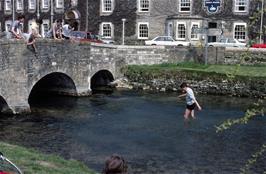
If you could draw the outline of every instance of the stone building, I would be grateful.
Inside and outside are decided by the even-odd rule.
[[[31,23],[33,19],[43,19],[43,23],[41,27],[40,32],[43,36],[49,29],[52,23],[56,19],[62,19],[71,23],[77,23],[76,30],[89,31],[95,34],[99,34],[106,38],[115,40],[120,41],[122,32],[122,18],[126,19],[125,24],[126,27],[125,32],[126,37],[129,38],[135,34],[136,8],[136,2],[131,0],[0,0],[0,27],[1,31],[9,31],[13,20],[15,20],[18,16],[22,14],[26,17],[23,28],[24,28],[24,32],[27,32]],[[134,38],[129,39],[133,40]]]
[[[43,23],[40,29],[40,32],[42,35],[49,30],[52,21],[56,19],[64,19],[67,11],[75,7],[77,4],[77,0],[53,0],[55,1],[47,0],[1,0],[0,3],[0,29],[3,31],[9,31],[13,20],[15,20],[18,16],[23,14],[26,17],[23,28],[24,28],[24,33],[28,31],[32,21],[40,18],[43,19]]]
[[[252,33],[251,28],[253,27],[259,29],[260,22],[256,22],[256,26],[248,26],[251,22],[249,18],[261,9],[261,0],[138,0],[137,22],[138,28],[138,38],[144,40],[153,38],[159,35],[171,35],[175,40],[189,41],[193,44],[196,44],[206,38],[208,42],[219,41],[222,37],[235,38],[242,42],[247,42],[249,37]],[[144,27],[146,31],[142,31]]]
[[[26,14],[26,19],[24,29],[27,32],[32,19],[42,18],[44,23],[41,28],[41,34],[47,31],[54,20],[60,18],[77,24],[76,30],[87,31],[101,35],[106,38],[115,40],[117,43],[121,43],[123,27],[122,19],[126,19],[125,23],[125,34],[126,44],[143,44],[145,40],[154,38],[159,35],[169,35],[178,40],[189,41],[193,44],[202,43],[203,39],[207,39],[210,42],[219,40],[223,37],[235,38],[243,42],[247,42],[249,38],[258,36],[259,21],[255,22],[252,26],[249,25],[251,22],[249,17],[255,14],[258,14],[258,10],[261,9],[261,0],[0,0],[0,28],[7,31],[12,21],[20,14]]]

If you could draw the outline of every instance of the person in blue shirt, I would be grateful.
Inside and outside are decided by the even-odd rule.
[[[187,83],[183,82],[180,86],[180,87],[184,93],[184,94],[179,95],[178,98],[185,97],[186,97],[186,108],[184,116],[185,120],[188,120],[190,116],[194,119],[195,119],[195,117],[194,110],[197,105],[198,110],[202,110],[201,106],[200,106],[195,97],[194,93],[192,89],[188,87]]]

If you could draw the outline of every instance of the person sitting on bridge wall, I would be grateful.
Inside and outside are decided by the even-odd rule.
[[[37,49],[35,44],[36,38],[37,36],[38,38],[38,33],[34,32],[30,32],[32,33],[23,33],[23,37],[26,42],[27,47],[31,50],[36,54],[37,53]]]
[[[56,40],[61,40],[62,38],[62,21],[61,19],[57,19],[52,25],[51,29],[45,34],[45,37],[48,38],[52,38]]]
[[[62,37],[67,40],[70,39],[71,39],[71,33],[74,29],[74,27],[73,27],[67,22],[66,21],[62,28]]]
[[[23,38],[22,31],[22,27],[24,22],[25,16],[23,15],[19,16],[18,16],[17,20],[13,21],[12,26],[10,31],[12,34],[12,38],[21,39]]]
[[[39,29],[41,24],[43,23],[42,19],[36,19],[38,20],[34,20],[31,24],[30,33],[31,33],[36,37],[41,38],[42,37],[39,33]]]

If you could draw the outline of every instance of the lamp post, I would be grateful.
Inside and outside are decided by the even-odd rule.
[[[15,0],[9,2],[12,2],[12,20],[14,23],[15,19]]]
[[[263,30],[262,32],[263,27],[263,23],[264,9],[264,0],[262,0],[261,5],[261,19],[260,23],[261,21],[260,26],[260,37],[259,38],[261,44],[262,42],[262,36]]]
[[[122,18],[122,45],[126,44],[125,43],[124,40],[125,42],[125,23],[126,19],[124,18]]]

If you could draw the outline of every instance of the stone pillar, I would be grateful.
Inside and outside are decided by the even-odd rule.
[[[17,103],[9,104],[9,106],[11,110],[12,114],[18,114],[27,113],[31,112],[30,107],[28,103],[29,102],[24,102],[26,103]]]
[[[87,87],[77,87],[77,96],[90,96],[91,94],[91,89]]]

